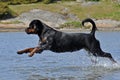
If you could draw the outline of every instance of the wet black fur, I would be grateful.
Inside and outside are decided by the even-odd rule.
[[[93,25],[92,27],[92,31],[89,33],[67,33],[56,30],[50,27],[39,20],[34,20],[32,21],[27,29],[29,28],[33,28],[33,27],[35,28],[35,32],[33,33],[27,32],[27,31],[26,29],[26,33],[31,34],[36,34],[38,35],[40,39],[39,42],[39,47],[43,50],[39,51],[42,52],[44,50],[51,50],[51,51],[59,53],[64,52],[71,52],[83,49],[86,49],[87,51],[95,56],[102,57],[106,57],[113,61],[114,62],[116,62],[112,57],[110,53],[107,53],[103,51],[102,50],[100,46],[100,42],[95,38],[95,33],[96,29],[97,29],[95,24],[93,20],[89,18],[86,19],[82,21],[82,25],[84,25],[85,22],[89,22]],[[44,42],[42,42],[42,38],[43,40],[45,37],[46,41]]]

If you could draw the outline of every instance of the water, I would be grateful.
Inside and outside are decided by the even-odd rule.
[[[16,53],[17,51],[18,50],[30,47],[33,47],[37,45],[38,41],[38,37],[34,35],[27,35],[26,33],[22,32],[9,32],[5,33],[0,33],[0,80],[120,80],[120,36],[120,32],[97,32],[96,35],[97,39],[100,40],[102,49],[107,52],[110,52],[115,59],[116,60],[118,61],[118,64],[112,64],[108,59],[104,58],[98,58],[97,60],[97,64],[92,63],[90,59],[90,58],[85,50],[82,50],[70,53],[71,52],[62,53],[64,54],[59,54],[49,51],[45,51],[41,54],[36,54],[32,57],[28,57],[28,55],[27,54],[19,55]]]

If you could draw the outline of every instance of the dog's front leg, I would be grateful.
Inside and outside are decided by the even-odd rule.
[[[30,52],[29,57],[32,57],[35,53],[39,53],[43,51],[39,48],[41,47],[37,47],[35,48]]]
[[[31,57],[35,54],[33,53],[41,53],[43,51],[38,47],[34,47],[36,48],[29,48],[22,50],[21,50],[16,53],[21,54],[26,53],[30,53],[29,56],[30,57]]]
[[[22,50],[16,52],[19,54],[28,53],[34,50],[34,48],[29,48]]]
[[[29,57],[31,57],[36,53],[40,53],[44,50],[49,50],[50,46],[51,48],[52,39],[47,38],[49,39],[45,38],[39,43],[39,46],[35,48],[30,52]]]

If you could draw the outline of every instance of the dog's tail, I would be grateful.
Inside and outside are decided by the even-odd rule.
[[[91,19],[89,18],[86,19],[82,21],[82,25],[83,27],[85,22],[90,22],[92,24],[92,28],[91,33],[93,35],[95,35],[95,32],[97,29],[95,22]]]

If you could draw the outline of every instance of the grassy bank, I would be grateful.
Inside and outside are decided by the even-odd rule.
[[[66,15],[69,13],[72,13],[76,15],[81,19],[83,19],[87,17],[90,17],[98,19],[109,19],[120,20],[120,5],[118,3],[112,2],[105,0],[103,1],[101,1],[97,4],[95,4],[87,6],[82,6],[82,3],[78,3],[74,1],[75,2],[60,2],[49,4],[37,3],[29,4],[13,5],[9,5],[8,7],[14,12],[18,15],[19,15],[24,12],[26,12],[32,9],[41,9],[50,11],[55,12]],[[67,11],[66,12],[62,11],[66,8],[67,8]]]

